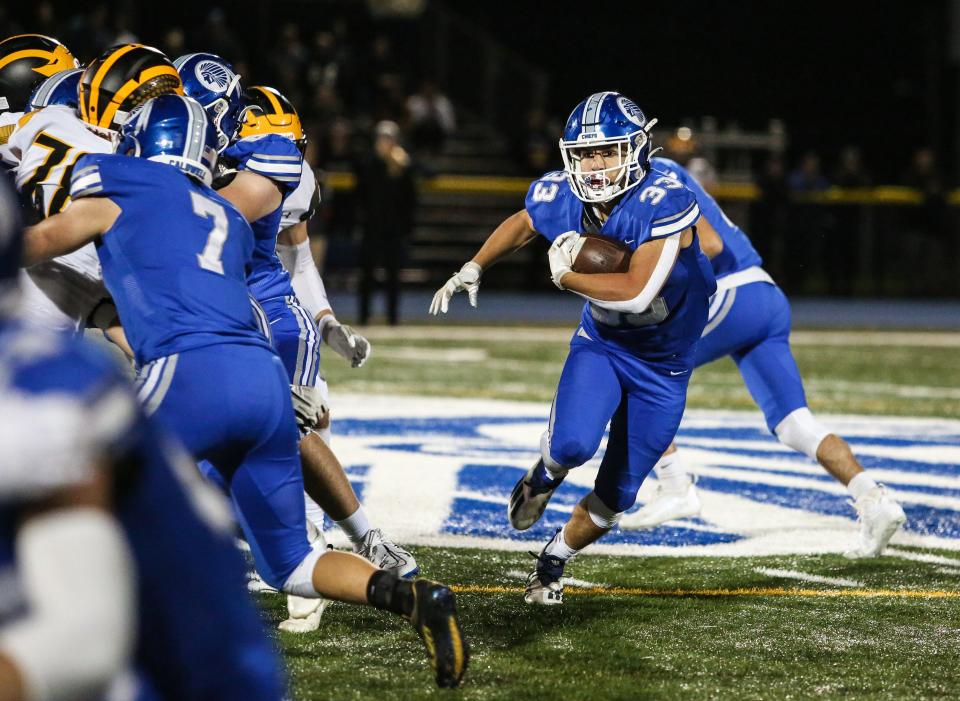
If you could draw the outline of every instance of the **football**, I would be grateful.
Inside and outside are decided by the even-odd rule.
[[[574,250],[572,271],[579,273],[591,274],[602,273],[622,273],[628,270],[633,250],[618,240],[602,236],[590,234],[582,234]]]

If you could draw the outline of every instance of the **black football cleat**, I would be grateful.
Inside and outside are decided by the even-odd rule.
[[[420,579],[413,582],[414,605],[409,620],[422,639],[426,647],[431,666],[435,672],[437,685],[442,688],[456,688],[461,684],[468,665],[470,653],[468,641],[463,635],[456,611],[455,596],[451,589],[441,584],[427,580]]]

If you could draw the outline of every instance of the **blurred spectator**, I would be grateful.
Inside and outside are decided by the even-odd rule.
[[[923,197],[919,209],[907,212],[904,228],[908,240],[899,259],[907,269],[916,271],[912,292],[935,292],[951,284],[949,277],[955,273],[943,261],[953,259],[955,243],[951,238],[947,214],[947,190],[944,176],[939,166],[937,155],[930,147],[921,147],[914,152],[911,163],[901,180],[901,184],[919,191]]]
[[[171,60],[187,53],[185,33],[181,27],[176,26],[170,28],[165,31],[159,47]]]
[[[712,164],[701,154],[700,145],[693,132],[689,127],[680,127],[672,136],[668,138],[664,149],[665,155],[683,165],[692,176],[705,188],[709,188],[717,184],[718,178],[716,170]]]
[[[68,39],[64,40],[66,44],[83,64],[98,56],[108,48],[113,45],[114,33],[110,26],[110,9],[106,3],[99,3],[90,11],[72,16],[66,35]]]
[[[843,188],[862,188],[869,187],[872,183],[872,178],[865,168],[862,159],[860,148],[849,144],[840,151],[839,163],[832,179],[834,185]]]
[[[196,43],[204,48],[200,50],[216,54],[226,59],[235,65],[244,60],[245,56],[242,45],[228,25],[226,13],[220,7],[214,7],[208,14],[201,35],[193,38]]]
[[[786,181],[786,170],[781,156],[773,154],[765,164],[757,182],[760,197],[754,206],[750,233],[753,243],[764,260],[764,266],[776,280],[786,279],[784,261],[789,205],[789,192]]]
[[[527,112],[523,130],[513,135],[515,156],[522,165],[523,174],[532,177],[537,177],[548,171],[561,168],[562,164],[557,144],[562,132],[562,126],[554,120],[549,119],[543,107],[535,106]]]
[[[410,119],[410,127],[413,144],[416,149],[435,154],[441,151],[446,139],[456,129],[456,122],[454,108],[448,97],[440,92],[438,85],[433,79],[425,79],[421,84],[418,92],[410,96],[406,102],[406,109]]]
[[[400,270],[405,260],[407,244],[413,227],[416,204],[416,193],[410,157],[399,143],[400,130],[396,122],[382,121],[375,126],[373,147],[360,164],[357,175],[357,198],[363,217],[363,235],[361,247],[360,324],[369,322],[371,297],[377,284],[376,276],[378,268],[383,270],[387,295],[387,316],[391,326],[399,322]]]
[[[811,151],[804,154],[797,169],[791,172],[787,178],[787,185],[792,192],[814,192],[828,189],[830,184],[826,177],[822,174],[820,158],[817,154]]]

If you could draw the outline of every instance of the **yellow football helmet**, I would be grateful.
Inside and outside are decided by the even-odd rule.
[[[264,86],[255,86],[248,89],[244,96],[246,107],[245,117],[239,132],[240,138],[261,134],[277,134],[285,136],[294,141],[302,153],[306,148],[306,139],[298,113],[289,100],[276,89]]]
[[[88,65],[80,79],[79,94],[80,116],[93,130],[110,137],[110,132],[117,132],[127,119],[132,111],[151,98],[166,94],[184,94],[181,78],[173,65],[165,55],[157,49],[139,44],[127,44],[111,48]]]
[[[23,34],[10,37],[0,42],[0,113],[7,111],[21,112],[27,110],[27,102],[33,90],[44,80],[59,72],[79,68],[79,64],[67,47],[55,39],[40,34]]]

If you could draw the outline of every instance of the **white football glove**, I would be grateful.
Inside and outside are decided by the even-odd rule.
[[[466,290],[471,307],[477,308],[477,298],[479,287],[479,281],[482,271],[481,266],[472,261],[464,264],[459,272],[455,273],[436,293],[433,298],[429,310],[430,314],[447,313],[450,300],[454,294]]]
[[[560,235],[553,242],[548,251],[548,255],[551,272],[551,278],[554,284],[561,290],[566,289],[562,284],[562,277],[572,270],[574,251],[581,236],[577,232],[571,231]]]
[[[329,409],[324,402],[320,393],[315,387],[303,385],[291,385],[291,398],[297,424],[304,434],[314,430],[324,428],[329,425]]]
[[[359,368],[368,360],[372,353],[372,347],[368,340],[349,326],[341,324],[329,315],[321,318],[321,334],[325,343],[346,360],[350,362],[353,368]],[[331,320],[324,322],[325,319]]]

